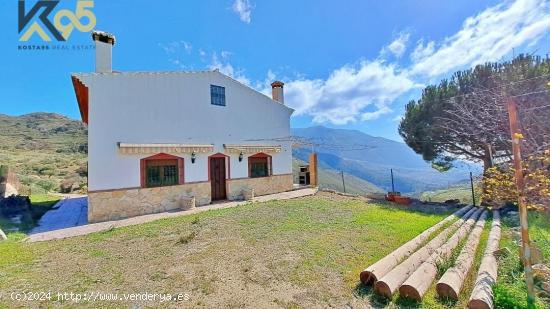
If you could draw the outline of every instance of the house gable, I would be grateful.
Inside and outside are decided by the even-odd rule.
[[[184,83],[189,82],[194,78],[199,78],[205,75],[209,75],[211,80],[215,80],[219,78],[223,79],[225,85],[232,85],[233,89],[238,88],[242,89],[251,99],[246,101],[249,104],[258,104],[258,101],[270,104],[288,112],[289,117],[295,110],[272,99],[268,96],[216,70],[210,71],[187,72],[183,71],[177,72],[119,72],[97,73],[74,73],[71,77],[81,116],[83,122],[88,123],[89,119],[89,87],[94,91],[102,91],[102,80],[107,80],[126,79],[131,82],[133,78],[146,78],[151,79],[153,84],[155,79],[166,77],[183,77],[178,82]]]

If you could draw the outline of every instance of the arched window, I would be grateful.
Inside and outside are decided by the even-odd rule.
[[[251,178],[272,176],[272,160],[271,156],[264,153],[259,153],[248,157],[249,177]]]
[[[160,153],[140,160],[141,180],[141,187],[155,187],[176,185],[184,183],[184,169],[183,158],[163,153]]]

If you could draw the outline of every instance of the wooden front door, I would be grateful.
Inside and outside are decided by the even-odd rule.
[[[211,190],[212,200],[221,200],[226,199],[226,179],[225,158],[221,157],[210,158],[209,164],[210,168],[210,172]]]

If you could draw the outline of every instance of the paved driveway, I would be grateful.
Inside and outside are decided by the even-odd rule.
[[[33,229],[30,234],[34,234],[68,228],[87,224],[87,196],[79,197],[66,197],[59,201],[50,211],[46,212],[38,222],[38,226]]]

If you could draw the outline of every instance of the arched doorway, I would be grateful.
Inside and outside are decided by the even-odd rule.
[[[209,156],[209,167],[208,165],[209,173],[209,179],[211,183],[211,197],[212,201],[228,199],[227,198],[226,179],[229,178],[229,156],[221,153],[218,153],[213,155]]]

